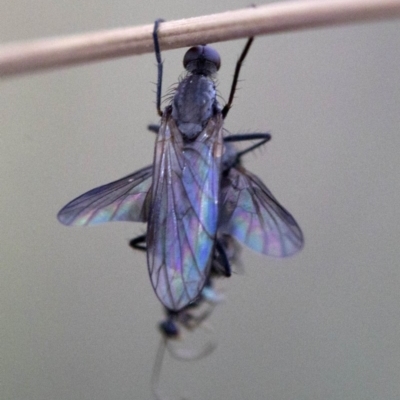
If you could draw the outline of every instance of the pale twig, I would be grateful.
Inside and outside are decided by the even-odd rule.
[[[306,0],[302,1],[283,2],[211,15],[167,22],[160,26],[159,37],[162,50],[223,41],[272,33],[372,20],[400,17],[400,0],[326,0],[314,1]],[[152,37],[153,23],[145,26],[122,28],[77,35],[4,45],[0,47],[0,76],[13,75],[44,69],[52,68],[110,58],[153,52],[153,42]]]

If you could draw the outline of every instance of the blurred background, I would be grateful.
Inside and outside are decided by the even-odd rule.
[[[243,272],[221,282],[227,300],[216,309],[210,321],[220,345],[212,355],[198,362],[180,363],[166,357],[160,387],[172,399],[184,394],[192,399],[325,399],[394,399],[400,397],[399,291],[400,187],[400,111],[400,21],[385,21],[264,36],[257,38],[242,70],[240,87],[225,126],[231,132],[269,131],[274,137],[264,148],[246,157],[245,166],[261,178],[302,227],[306,239],[304,251],[289,259],[272,259],[242,249]],[[0,84],[1,133],[0,138],[0,272],[0,399],[12,400],[151,399],[150,380],[159,337],[156,326],[163,313],[149,282],[145,254],[133,252],[127,245],[128,239],[145,232],[145,224],[115,223],[89,228],[66,228],[55,219],[59,209],[74,197],[152,163],[154,135],[146,131],[146,125],[158,121],[154,105],[156,73],[154,54],[130,57],[2,80]],[[172,20],[246,7],[249,2],[179,1],[37,1],[0,2],[0,40],[6,42],[150,23],[157,17]],[[215,44],[223,60],[217,86],[224,99],[228,97],[234,66],[246,40]],[[181,76],[184,49],[162,53],[165,61],[164,92]],[[209,340],[209,335],[201,330],[185,344],[194,348]]]

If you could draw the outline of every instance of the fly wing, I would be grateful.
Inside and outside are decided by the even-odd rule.
[[[232,168],[222,182],[221,197],[221,211],[219,232],[223,232],[233,236],[239,241],[256,251],[273,257],[284,257],[292,255],[301,249],[303,245],[303,235],[300,228],[290,213],[281,206],[268,189],[257,176],[239,167],[239,169]]]
[[[223,145],[222,128],[222,118],[220,114],[210,119],[204,129],[194,141],[185,143],[173,119],[166,113],[162,121],[155,148],[154,171],[151,208],[147,236],[147,252],[149,273],[155,292],[162,303],[170,310],[180,310],[198,297],[206,281],[213,256],[214,242],[217,229],[221,159]]]
[[[59,221],[65,225],[73,225],[78,226],[98,224],[111,221],[127,221],[146,222],[148,218],[148,209],[151,193],[152,174],[153,168],[151,165],[144,168],[116,181],[91,190],[75,199],[70,202],[60,210],[57,216]]]

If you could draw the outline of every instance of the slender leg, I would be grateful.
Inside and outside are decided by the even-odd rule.
[[[142,235],[130,240],[129,245],[129,246],[136,250],[145,251],[147,250],[147,248],[145,244],[142,244],[146,242],[146,235]]]
[[[271,139],[271,135],[267,133],[250,133],[248,134],[237,134],[225,137],[223,142],[235,142],[242,141],[259,140],[259,142],[239,152],[238,151],[237,158],[239,159],[244,155],[252,151],[261,146],[267,142]]]
[[[147,129],[151,132],[158,134],[160,126],[161,125],[155,124],[149,124],[147,127]]]
[[[241,67],[246,56],[254,39],[254,37],[250,37],[247,42],[243,51],[237,62],[234,74],[233,82],[232,83],[230,95],[228,101],[224,107],[222,111],[222,115],[224,119],[225,119],[232,105],[234,96],[235,93],[238,80]]]
[[[220,257],[220,261],[222,266],[224,270],[224,276],[226,277],[230,277],[231,275],[231,267],[227,256],[223,246],[222,245],[218,239],[217,239],[215,243],[216,250],[218,251]]]
[[[160,23],[164,21],[163,19],[157,19],[154,24],[153,35],[154,48],[157,64],[157,72],[158,70],[157,79],[156,106],[158,115],[162,117],[161,104],[162,79],[163,71],[163,63],[161,57],[161,52],[158,37],[158,31]]]

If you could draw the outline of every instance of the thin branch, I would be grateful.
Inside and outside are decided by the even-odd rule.
[[[400,17],[400,0],[305,0],[272,4],[211,15],[167,22],[163,23],[159,30],[160,45],[163,50],[267,34],[272,33],[351,23],[356,22]],[[123,28],[71,36],[4,45],[0,47],[0,76],[15,75],[45,69],[53,68],[105,59],[153,52],[152,32],[153,24],[143,26]]]

